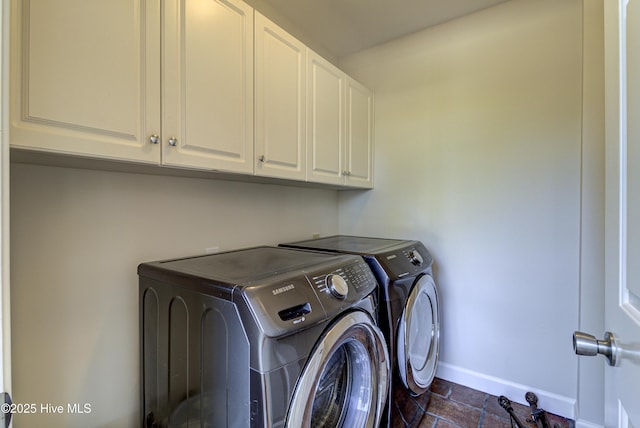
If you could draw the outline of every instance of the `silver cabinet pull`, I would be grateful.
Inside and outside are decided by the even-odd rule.
[[[261,162],[265,162],[266,159],[264,155],[262,155],[258,157],[258,161]]]
[[[170,137],[168,141],[169,145],[174,147],[177,146],[178,142],[177,138],[175,137]]]
[[[149,138],[150,143],[153,144],[158,144],[160,140],[160,137],[156,134],[152,134]]]
[[[573,345],[574,351],[577,355],[592,356],[599,354],[603,355],[607,358],[609,366],[615,366],[618,359],[619,349],[616,338],[612,333],[607,331],[603,340],[598,340],[592,335],[583,332],[575,331],[573,335]]]

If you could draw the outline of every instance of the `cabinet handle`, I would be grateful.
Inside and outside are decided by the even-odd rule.
[[[169,137],[168,143],[169,145],[174,147],[177,146],[178,142],[177,138],[175,137],[171,137],[170,139]]]
[[[350,176],[351,174],[351,172],[349,171],[344,170],[342,174],[345,176]]]
[[[156,134],[152,134],[149,138],[150,143],[153,144],[158,144],[160,140],[160,137]]]
[[[265,162],[265,160],[266,160],[264,155],[262,155],[258,157],[258,161],[261,162]]]

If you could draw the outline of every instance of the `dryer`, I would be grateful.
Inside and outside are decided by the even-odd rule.
[[[139,281],[141,365],[141,426],[148,427],[286,427],[326,427],[373,428],[379,426],[389,387],[389,358],[384,336],[376,324],[376,281],[370,269],[360,257],[309,252],[275,247],[257,247],[210,255],[147,263],[138,266]]]
[[[439,352],[440,330],[438,292],[433,276],[431,255],[420,241],[337,235],[328,237],[283,244],[283,247],[326,251],[333,253],[360,255],[366,261],[374,273],[379,284],[379,297],[380,301],[379,324],[388,343],[393,372],[389,402],[383,420],[383,425],[390,426],[393,420],[401,419],[410,424],[423,414],[429,397],[427,393],[435,375]],[[407,394],[423,399],[413,406],[407,404]]]

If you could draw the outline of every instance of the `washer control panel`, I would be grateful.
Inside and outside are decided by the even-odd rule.
[[[354,262],[340,266],[329,272],[313,272],[309,274],[309,279],[317,294],[320,301],[326,312],[327,316],[331,316],[336,313],[359,302],[367,296],[376,290],[377,284],[375,277],[369,267],[360,256],[354,256]]]
[[[316,290],[322,293],[326,293],[338,299],[344,299],[349,295],[351,287],[360,296],[365,295],[373,290],[369,290],[376,285],[374,277],[369,267],[363,262],[359,260],[357,262],[347,266],[341,267],[329,273],[314,274],[311,280]]]
[[[265,334],[270,337],[278,337],[299,329],[306,328],[328,318],[332,317],[348,308],[358,304],[376,290],[377,282],[369,267],[360,256],[348,255],[331,255],[328,261],[308,270],[303,268],[281,275],[277,281],[259,282],[243,287],[244,300],[251,309],[253,316]]]
[[[326,277],[326,285],[331,295],[339,299],[343,299],[347,297],[348,291],[348,285],[346,280],[341,276],[337,274],[331,274]]]

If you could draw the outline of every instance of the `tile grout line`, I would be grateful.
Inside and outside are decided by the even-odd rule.
[[[490,396],[489,394],[486,394],[484,400],[483,405],[478,423],[478,428],[482,428],[486,414],[488,406],[488,403]]]
[[[436,428],[439,420],[440,420],[440,417],[439,416],[435,416],[434,421],[431,428]]]

